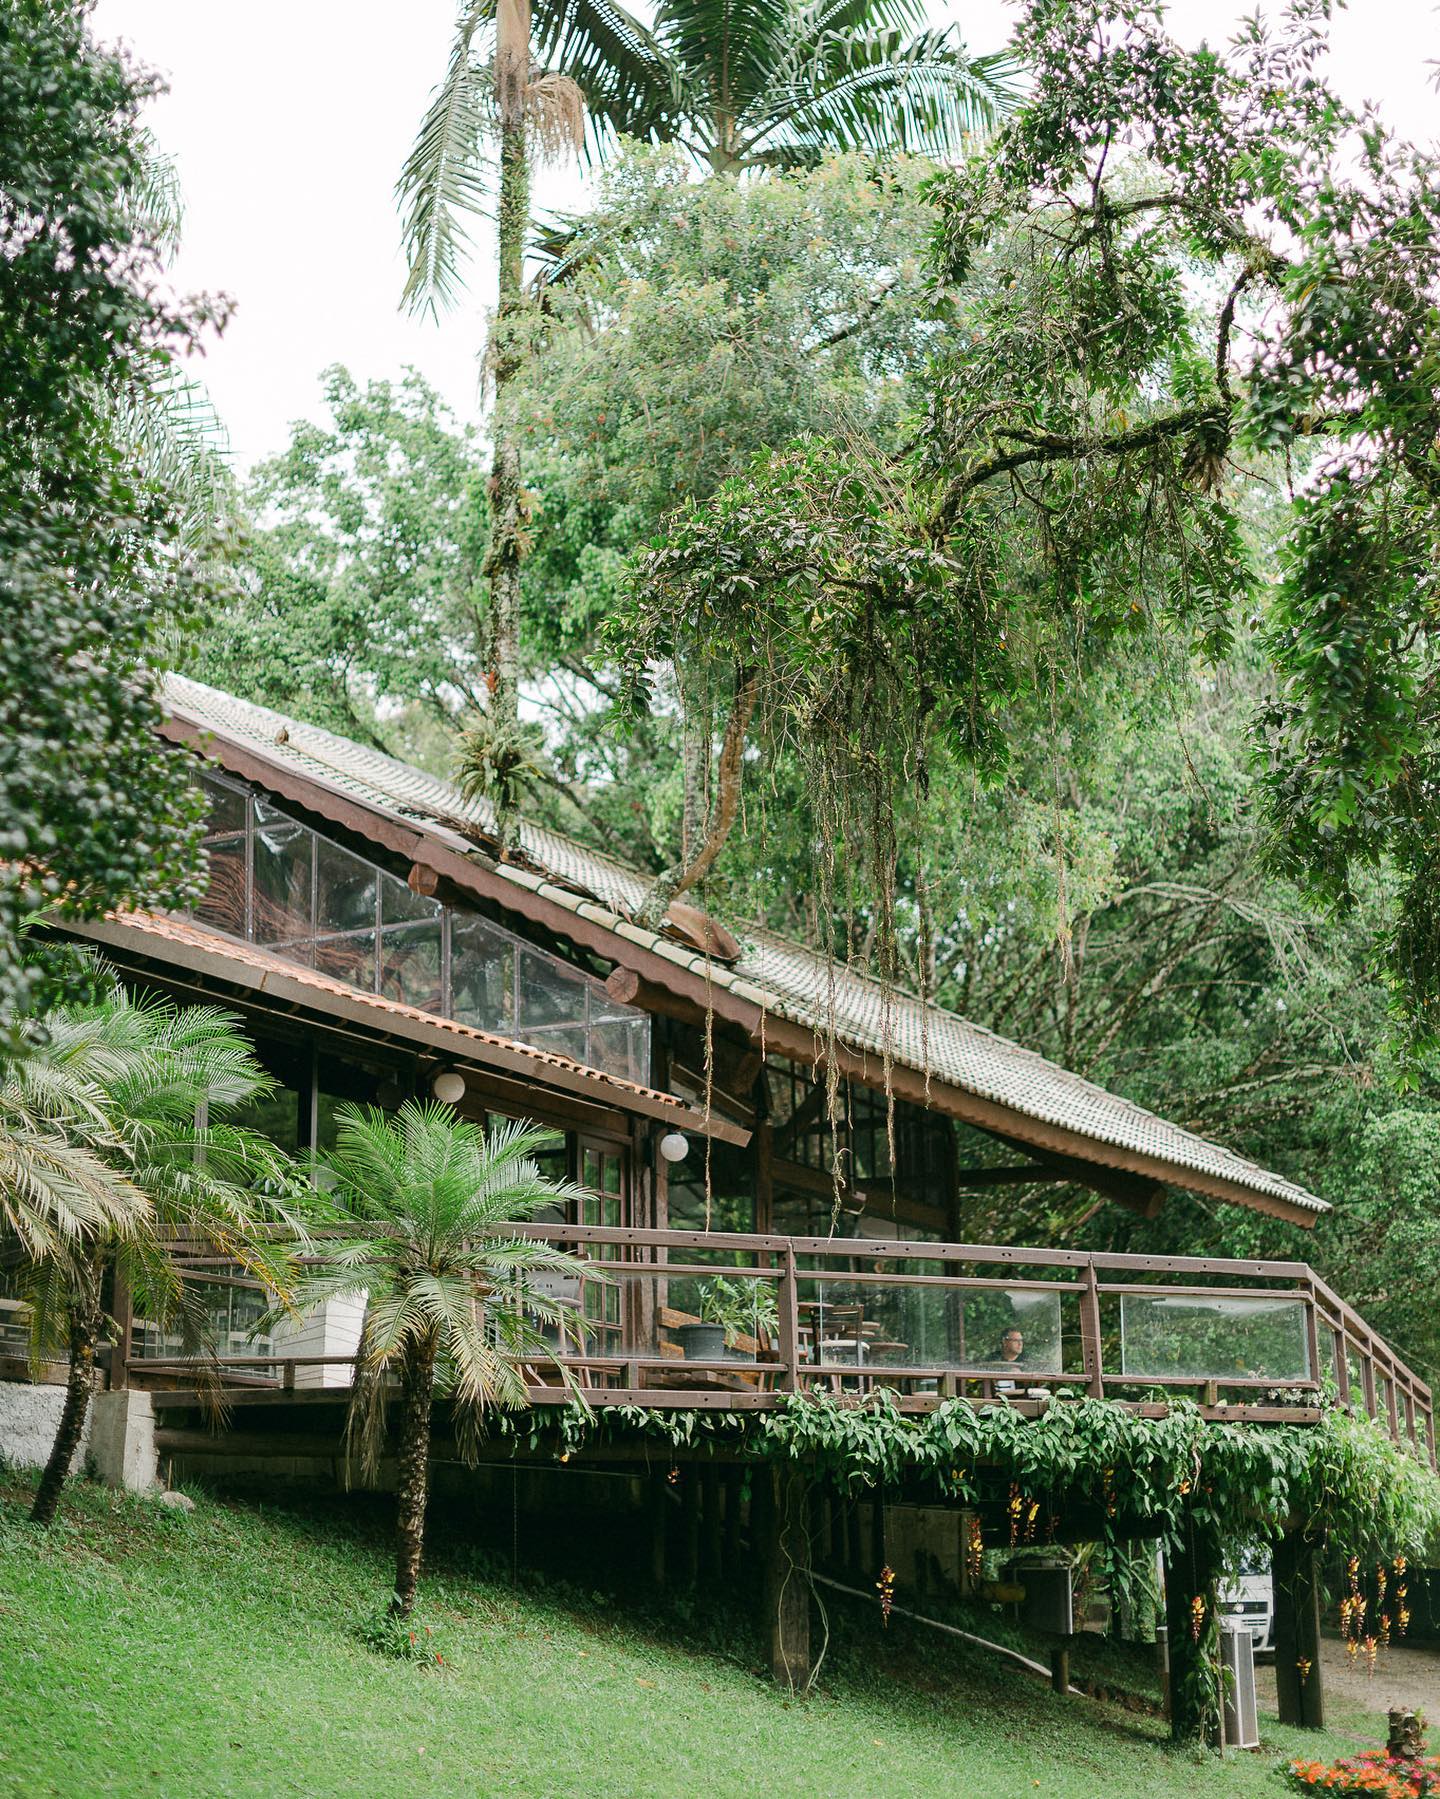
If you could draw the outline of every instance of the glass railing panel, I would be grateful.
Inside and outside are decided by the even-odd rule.
[[[1064,1372],[1065,1304],[1078,1305],[1077,1295],[997,1283],[993,1286],[951,1285],[941,1277],[861,1279],[805,1273],[799,1279],[802,1364],[850,1364],[944,1370],[966,1369],[1022,1383],[1026,1371],[1056,1376]]]
[[[451,914],[451,955],[452,1015],[461,1022],[498,1035],[514,1037],[516,1019],[516,944],[484,918],[457,913]]]
[[[317,938],[312,946],[313,964],[317,971],[333,979],[370,992],[375,991],[376,981],[377,933],[372,929],[339,936]]]
[[[242,829],[238,834],[207,838],[204,847],[209,872],[205,895],[196,908],[195,916],[203,923],[230,936],[244,938],[247,933],[247,888],[246,837]]]
[[[376,926],[379,872],[374,865],[325,839],[318,839],[316,886],[316,929],[319,934],[337,934]]]
[[[1217,1381],[1266,1379],[1281,1382],[1310,1380],[1304,1301],[1298,1298],[1217,1296],[1179,1291],[1164,1295],[1121,1295],[1121,1373],[1132,1378],[1188,1378]]]

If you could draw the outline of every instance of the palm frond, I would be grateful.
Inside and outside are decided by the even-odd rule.
[[[461,215],[486,216],[495,168],[485,146],[492,115],[493,77],[489,63],[481,52],[482,35],[495,18],[494,0],[472,0],[461,11],[445,77],[433,97],[395,190],[404,212],[403,237],[409,273],[400,303],[412,312],[434,316],[454,303],[462,287],[461,270],[471,242],[461,223]]]
[[[666,123],[677,113],[681,72],[652,33],[637,17],[614,0],[542,0],[533,9],[534,59],[542,69],[573,79],[585,99],[588,143],[592,157],[602,153],[608,142],[619,136],[645,138],[655,133],[663,135]]]
[[[970,58],[950,30],[927,32],[909,41],[890,28],[857,38],[833,33],[820,40],[808,62],[779,71],[746,120],[742,148],[746,157],[782,164],[808,163],[837,148],[882,152],[900,150],[938,158],[955,158],[977,137],[989,132],[1015,103],[1012,62],[1006,55]]]

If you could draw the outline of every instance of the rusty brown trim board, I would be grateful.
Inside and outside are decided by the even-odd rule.
[[[824,1034],[768,1010],[543,896],[447,846],[429,829],[402,822],[398,815],[366,805],[319,776],[301,776],[218,731],[200,728],[174,711],[162,727],[162,734],[276,794],[388,848],[412,862],[423,861],[454,884],[589,950],[690,1003],[694,1019],[707,1013],[743,1027],[756,1045],[814,1066],[825,1061]],[[1319,1214],[1245,1185],[1101,1142],[1067,1127],[1057,1126],[891,1062],[887,1087],[898,1097],[977,1126],[1018,1144],[1073,1158],[1079,1162],[1197,1191],[1311,1228]],[[833,1049],[836,1069],[881,1092],[887,1089],[886,1071],[877,1056],[835,1042]]]
[[[744,1148],[751,1132],[718,1115],[707,1116],[677,1099],[674,1103],[509,1048],[447,1030],[443,1023],[368,1006],[363,996],[334,993],[290,975],[281,968],[258,970],[227,957],[220,951],[150,932],[117,919],[63,920],[63,929],[104,945],[134,951],[272,997],[280,1003],[365,1026],[377,1035],[398,1037],[445,1061],[468,1063],[601,1104],[613,1112],[637,1113],[701,1135],[707,1134]]]

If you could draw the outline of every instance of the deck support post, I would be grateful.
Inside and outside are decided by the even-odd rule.
[[[871,1578],[878,1579],[882,1570],[887,1566],[885,1502],[883,1483],[877,1483],[874,1492],[871,1523],[872,1527],[871,1554],[872,1565]]]
[[[1180,1542],[1167,1545],[1165,1553],[1165,1590],[1169,1672],[1169,1711],[1172,1739],[1178,1743],[1203,1743],[1219,1748],[1221,1739],[1221,1699],[1217,1586],[1223,1570],[1223,1556],[1218,1536],[1210,1525],[1201,1525],[1188,1510],[1182,1521]]]
[[[845,1503],[845,1523],[848,1551],[848,1563],[850,1572],[857,1577],[865,1573],[865,1560],[863,1548],[863,1535],[859,1501],[847,1496]]]
[[[700,1535],[701,1515],[700,1510],[701,1488],[700,1472],[693,1464],[684,1469],[681,1480],[681,1554],[680,1583],[685,1590],[692,1589],[697,1583],[699,1572]]]
[[[799,1469],[787,1468],[758,1470],[757,1483],[770,1486],[770,1499],[763,1512],[767,1527],[764,1540],[764,1607],[769,1640],[769,1660],[773,1679],[793,1693],[807,1691],[811,1679],[810,1634],[811,1580],[807,1481]]]
[[[1284,1725],[1323,1730],[1325,1720],[1320,1651],[1320,1618],[1319,1587],[1314,1550],[1299,1529],[1288,1529],[1275,1546],[1272,1561],[1275,1614],[1276,1679],[1279,1719]]]
[[[700,1571],[705,1580],[718,1583],[722,1573],[723,1522],[721,1512],[721,1470],[713,1462],[701,1468],[700,1478],[702,1513],[702,1532],[700,1562]]]
[[[733,1581],[740,1571],[742,1559],[742,1499],[745,1471],[740,1465],[724,1469],[724,1513],[722,1555],[722,1572],[725,1579]]]
[[[650,1475],[648,1487],[647,1522],[650,1576],[654,1587],[663,1591],[666,1585],[667,1571],[667,1540],[669,1503],[667,1478],[662,1472]]]
[[[1052,1691],[1059,1695],[1068,1695],[1070,1691],[1070,1648],[1068,1639],[1053,1646],[1050,1655],[1051,1681]]]

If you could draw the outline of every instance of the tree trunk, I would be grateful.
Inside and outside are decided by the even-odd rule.
[[[518,445],[509,411],[509,389],[523,361],[524,302],[523,273],[525,239],[529,221],[530,177],[526,135],[526,93],[529,76],[529,9],[508,0],[497,9],[496,95],[500,118],[500,174],[498,204],[498,303],[489,357],[494,394],[492,421],[493,456],[489,491],[490,539],[484,569],[489,584],[489,668],[490,710],[498,739],[514,742],[519,722],[518,700],[521,569],[525,501]],[[498,821],[502,850],[509,847],[513,830],[512,808],[502,787]]]
[[[409,1352],[403,1371],[397,1492],[395,1586],[390,1608],[392,1615],[407,1619],[413,1611],[421,1565],[428,1492],[428,1471],[436,1343],[432,1337]]]
[[[69,1339],[69,1361],[66,1395],[56,1436],[31,1510],[31,1521],[48,1527],[54,1521],[64,1483],[69,1476],[81,1440],[93,1390],[96,1344],[100,1327],[99,1311],[92,1295],[88,1293],[76,1303],[71,1315]]]
[[[636,922],[652,930],[660,927],[671,903],[705,877],[722,849],[738,814],[746,736],[758,695],[758,673],[752,669],[739,669],[736,674],[734,697],[717,764],[715,793],[702,838],[691,848],[685,845],[680,862],[656,877],[636,914]]]

